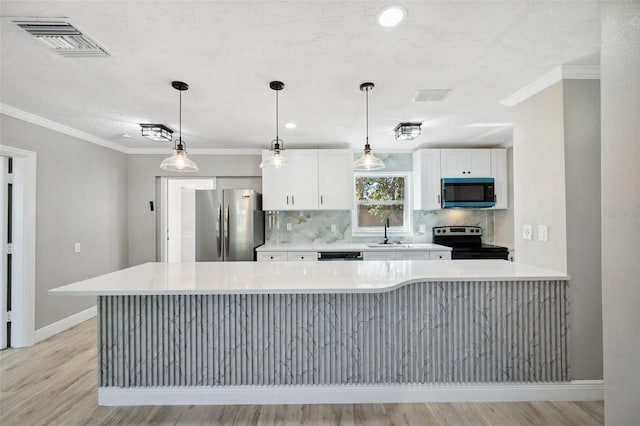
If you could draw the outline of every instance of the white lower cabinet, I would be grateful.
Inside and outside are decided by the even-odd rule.
[[[364,251],[363,252],[363,260],[451,260],[451,252],[444,250],[421,250],[407,250],[399,251],[395,250],[383,251]],[[318,261],[318,253],[314,251],[294,251],[290,252],[284,251],[268,251],[257,253],[257,261]]]
[[[278,251],[276,252],[257,252],[257,261],[317,261],[317,252],[308,251],[302,252],[297,251],[293,252]]]
[[[317,261],[318,257],[318,256],[317,252],[288,252],[287,256],[287,260],[292,261]]]
[[[445,250],[441,251],[430,251],[429,254],[429,259],[432,260],[451,260],[451,251],[448,251]]]
[[[365,260],[451,260],[451,251],[442,251],[365,251],[363,256]]]
[[[363,251],[363,260],[397,260],[397,254],[399,253],[393,252],[370,251]]]
[[[283,261],[287,260],[288,254],[287,252],[258,252],[257,255],[257,261]]]

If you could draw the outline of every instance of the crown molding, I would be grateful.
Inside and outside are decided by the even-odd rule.
[[[547,88],[556,83],[562,80],[577,79],[600,79],[600,65],[563,65],[554,69],[528,85],[517,91],[500,102],[500,104],[511,107],[516,105]]]
[[[76,129],[61,124],[34,114],[25,111],[0,102],[0,113],[52,130],[95,144],[124,153],[129,153],[127,148],[115,143]]]

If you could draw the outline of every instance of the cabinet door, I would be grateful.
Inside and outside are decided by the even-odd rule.
[[[354,204],[353,195],[353,153],[349,150],[318,150],[318,208],[328,210],[351,210]]]
[[[413,210],[436,210],[441,208],[441,204],[440,200],[441,194],[441,150],[433,149],[417,150],[413,155],[414,181],[413,189],[414,197],[414,201]]]
[[[287,252],[258,252],[257,255],[257,261],[283,261],[287,260]]]
[[[495,177],[495,188],[496,204],[493,209],[508,209],[508,181],[507,158],[506,149],[491,149],[491,162],[492,172],[491,176]]]
[[[468,164],[468,168],[466,176],[479,177],[491,177],[491,149],[470,149],[463,151],[467,151]]]
[[[443,149],[441,152],[441,177],[466,177],[470,176],[469,170],[470,172],[469,155],[468,150],[462,149]]]
[[[393,252],[370,251],[364,251],[363,256],[364,260],[396,260],[397,258],[397,253]]]
[[[262,169],[262,200],[263,210],[267,211],[272,210],[291,210],[290,201],[290,168],[286,167],[279,169],[274,169],[266,167]],[[262,159],[271,155],[271,151],[265,150],[262,153]],[[283,155],[288,156],[288,151],[283,151]]]
[[[447,149],[441,151],[441,161],[442,177],[491,177],[491,150],[487,149]]]
[[[451,258],[451,251],[447,251],[443,250],[441,251],[431,251],[430,254],[429,258],[432,260],[450,260]]]
[[[290,202],[288,210],[309,210],[318,208],[318,150],[287,150],[290,167],[289,183],[290,191]]]
[[[287,260],[292,261],[317,261],[318,257],[318,253],[316,252],[288,252],[287,259]]]
[[[409,251],[407,252],[399,252],[397,258],[397,260],[429,260],[429,252]]]

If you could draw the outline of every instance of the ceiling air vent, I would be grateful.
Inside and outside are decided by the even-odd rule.
[[[59,54],[66,57],[91,57],[110,56],[108,52],[96,42],[84,34],[67,20],[55,19],[50,20],[13,20],[14,23],[26,31],[49,48],[54,50]]]
[[[414,97],[413,102],[436,102],[444,100],[452,90],[450,89],[442,89],[438,90],[421,90],[417,91]]]

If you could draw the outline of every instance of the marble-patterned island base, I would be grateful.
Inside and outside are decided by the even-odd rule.
[[[241,393],[243,388],[262,389],[267,394],[271,387],[311,388],[321,386],[418,385],[422,384],[541,383],[569,381],[568,344],[568,280],[534,281],[423,282],[410,284],[384,293],[332,294],[286,294],[99,296],[99,387],[102,392],[123,390],[190,389],[201,392],[225,389]]]

